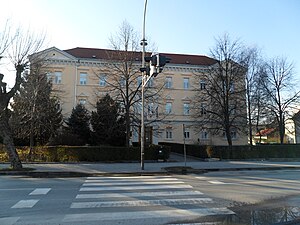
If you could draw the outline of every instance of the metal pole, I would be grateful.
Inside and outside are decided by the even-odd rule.
[[[186,140],[185,133],[185,124],[183,124],[183,136],[184,140],[183,138],[184,142],[184,165],[186,168],[186,147],[185,138]]]
[[[144,138],[145,134],[144,119],[144,95],[145,77],[145,72],[142,72],[142,90],[141,88],[142,96],[142,100],[141,119],[141,170],[144,170]],[[145,26],[146,14],[147,0],[145,0],[144,12],[143,25],[143,38],[141,42],[142,47],[143,45],[142,58],[142,68],[146,67],[145,66],[145,46],[147,45],[145,37]]]

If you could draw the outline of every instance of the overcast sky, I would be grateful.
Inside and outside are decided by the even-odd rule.
[[[148,0],[146,20],[146,35],[156,44],[158,52],[194,54],[209,55],[209,49],[214,46],[215,38],[227,32],[233,39],[240,38],[245,44],[260,47],[266,57],[284,56],[295,65],[295,72],[300,79],[300,0]],[[76,47],[109,48],[109,36],[115,33],[122,22],[126,20],[141,34],[143,21],[144,0],[12,0],[2,1],[1,1],[0,29],[5,21],[9,18],[15,25],[27,27],[38,32],[47,32],[47,47],[54,46],[62,50]],[[3,68],[0,68],[0,72],[4,73]]]

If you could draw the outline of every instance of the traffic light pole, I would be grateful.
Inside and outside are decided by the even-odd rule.
[[[141,170],[144,170],[144,149],[145,143],[144,145],[145,135],[144,116],[144,90],[146,82],[145,70],[142,73],[142,85],[141,94],[142,100],[141,119],[141,136],[140,134],[141,140]],[[142,55],[142,68],[145,68],[145,47],[147,44],[145,37],[145,28],[146,14],[147,0],[145,0],[144,12],[143,25],[143,38],[141,42],[141,44],[143,48]]]

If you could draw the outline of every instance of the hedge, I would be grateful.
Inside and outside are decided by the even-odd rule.
[[[128,147],[130,148],[123,147],[101,146],[41,146],[37,147],[34,147],[33,158],[32,156],[33,161],[48,162],[78,162],[83,161],[92,162],[105,161],[103,162],[118,161],[136,161],[140,160],[141,155],[139,147]],[[167,159],[169,156],[170,148],[156,145],[152,145],[145,148],[145,160],[150,160]],[[20,157],[21,161],[28,161],[29,151],[29,147],[18,147],[17,150]],[[0,161],[5,162],[9,160],[5,151],[0,149]],[[164,150],[161,153],[160,150]]]
[[[232,146],[230,149],[229,146],[220,146],[198,145],[186,145],[186,151],[187,155],[188,155],[204,159],[205,158],[235,159],[258,159],[281,158],[300,158],[300,145],[296,144],[273,145],[258,145],[252,146],[252,149],[249,145],[239,146]],[[175,152],[183,155],[184,148],[183,144],[169,143],[163,142],[158,144],[170,146],[171,152]]]

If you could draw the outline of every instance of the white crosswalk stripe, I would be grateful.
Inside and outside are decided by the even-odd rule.
[[[210,198],[205,197],[203,193],[199,191],[193,190],[193,187],[178,179],[170,176],[138,176],[134,177],[88,177],[79,189],[79,192],[69,209],[80,209],[80,213],[76,212],[64,216],[63,222],[73,223],[77,222],[96,221],[100,224],[105,224],[105,221],[110,221],[114,224],[127,220],[136,219],[150,220],[157,219],[162,219],[163,223],[167,222],[171,222],[179,218],[198,218],[202,216],[215,215],[220,215],[235,214],[227,208],[217,208],[212,205],[215,202]],[[101,208],[100,212],[91,209]]]
[[[190,189],[194,188],[190,185],[175,185],[177,186],[171,185],[150,185],[152,186],[141,185],[137,186],[135,185],[133,186],[119,186],[121,187],[109,186],[91,187],[86,187],[80,188],[80,191],[116,191],[135,190],[155,189]]]
[[[30,199],[28,200],[21,200],[11,207],[12,208],[31,208],[40,200],[36,199]]]
[[[52,189],[50,188],[37,188],[28,195],[45,195]]]
[[[129,193],[123,192],[125,193],[115,193],[95,194],[78,194],[76,197],[76,198],[81,199],[86,199],[109,198],[113,198],[132,197],[146,197],[157,196],[155,197],[162,196],[166,196],[164,197],[171,196],[183,196],[190,195],[188,196],[197,195],[203,195],[203,193],[199,191],[170,191],[160,192],[156,191],[158,192],[144,192],[140,193],[140,192]]]
[[[207,203],[211,203],[213,202],[211,198],[195,198],[193,199],[172,199],[152,200],[148,200],[128,201],[111,201],[91,202],[80,202],[72,203],[71,208],[91,208],[110,207],[131,207],[152,206],[172,206],[177,205],[196,204]]]
[[[133,219],[142,219],[165,218],[170,218],[168,217],[177,218],[197,218],[203,216],[213,215],[217,215],[221,214],[223,215],[230,214],[234,213],[226,208],[192,208],[190,209],[179,209],[157,210],[140,211],[122,212],[96,213],[87,213],[69,214],[64,217],[63,222],[81,222],[96,221],[102,224],[101,221],[105,221],[116,220],[123,221]]]

